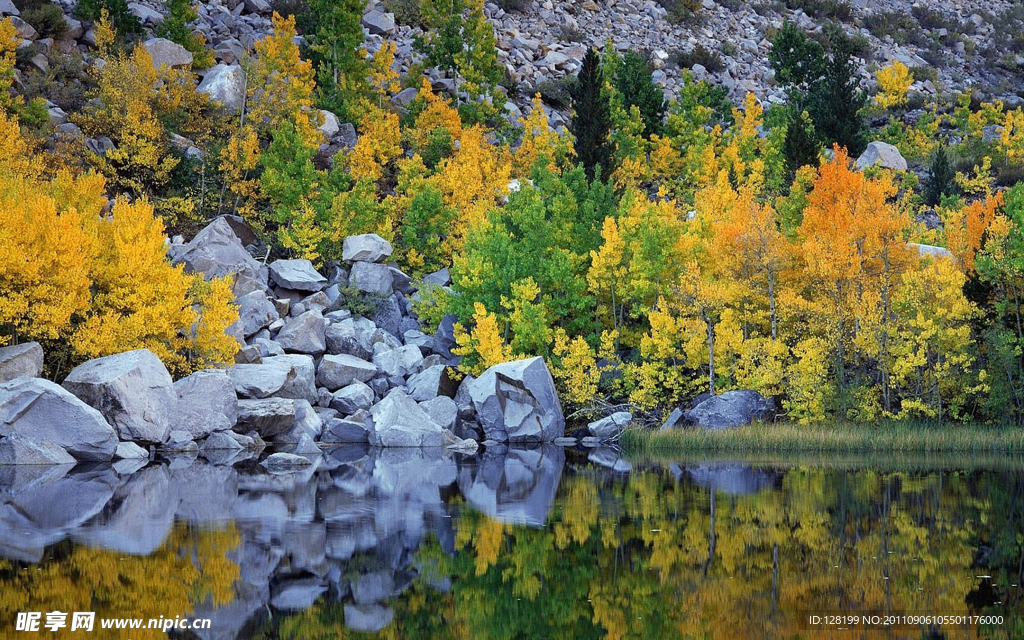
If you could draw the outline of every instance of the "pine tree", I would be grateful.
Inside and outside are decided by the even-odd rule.
[[[603,93],[604,78],[598,53],[592,47],[584,57],[583,64],[577,76],[577,81],[571,89],[573,107],[575,112],[570,127],[571,132],[575,138],[575,146],[577,157],[585,169],[588,179],[606,179],[611,172],[611,146],[608,140],[610,128],[610,110],[607,98]]]
[[[366,0],[310,0],[309,5],[317,26],[312,49],[317,75],[317,83],[322,103],[345,120],[352,120],[358,113],[357,106],[360,100],[370,97],[368,78],[369,68],[364,47],[364,33],[360,24]]]
[[[806,111],[799,111],[790,107],[783,150],[786,162],[787,182],[791,183],[795,177],[798,169],[806,165],[816,166],[821,148],[815,137],[813,125]]]
[[[930,175],[924,194],[925,202],[932,207],[940,204],[943,195],[954,195],[957,189],[954,179],[955,173],[944,146],[940,145],[931,159],[930,170]]]
[[[627,51],[614,77],[615,86],[622,98],[624,107],[627,112],[634,104],[639,108],[644,124],[644,137],[649,139],[651,135],[662,133],[666,109],[666,105],[663,92],[653,81],[649,66],[642,56],[634,51]]]
[[[864,122],[860,114],[868,99],[860,87],[853,60],[853,41],[837,26],[831,26],[827,31],[831,50],[822,80],[814,86],[809,102],[808,108],[821,142],[826,145],[836,143],[845,148],[855,157],[862,153],[866,146]]]

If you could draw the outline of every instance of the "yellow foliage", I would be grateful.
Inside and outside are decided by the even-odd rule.
[[[966,272],[973,272],[975,265],[975,255],[981,249],[989,229],[997,217],[999,211],[1005,202],[1002,192],[981,200],[976,200],[959,209],[947,210],[943,211],[944,230],[950,251],[954,254]]]
[[[394,159],[402,155],[401,138],[398,115],[391,112],[371,107],[363,117],[361,124],[361,135],[355,146],[346,158],[351,176],[357,181],[364,180],[376,181],[383,177],[385,167]]]
[[[6,113],[12,111],[19,101],[17,97],[11,95],[10,90],[13,84],[16,58],[16,50],[20,44],[20,39],[17,34],[17,30],[10,17],[0,20],[0,110]]]
[[[401,89],[401,85],[399,81],[399,74],[394,70],[396,46],[393,41],[385,41],[371,59],[368,76],[369,84],[378,97],[378,107],[383,107],[383,101],[387,100]]]
[[[1024,162],[1024,110],[1019,108],[1012,111],[1007,111],[1000,140],[1002,150],[1010,161],[1019,163]]]
[[[904,105],[907,101],[907,93],[915,79],[907,66],[897,60],[890,65],[877,71],[876,75],[879,91],[874,100],[884,109]]]
[[[256,58],[253,64],[247,87],[248,95],[248,120],[262,131],[272,131],[285,119],[292,120],[301,139],[311,148],[315,148],[321,143],[322,135],[317,129],[321,115],[314,107],[315,75],[311,62],[302,58],[295,38],[297,34],[294,15],[283,17],[276,13],[272,16],[273,30],[271,34],[257,42],[255,46]]]
[[[475,312],[473,317],[474,327],[468,332],[459,324],[455,324],[455,339],[458,346],[452,352],[463,357],[460,369],[473,375],[479,375],[489,367],[512,359],[511,351],[505,344],[499,330],[496,317],[487,311],[483,304],[477,302],[474,306]]]
[[[558,160],[572,154],[572,141],[570,136],[561,135],[552,131],[539,94],[533,97],[530,111],[526,117],[519,118],[523,133],[521,144],[512,156],[512,175],[519,178],[528,178],[539,159],[543,160],[547,171],[559,172]]]
[[[555,334],[553,352],[557,363],[552,366],[552,375],[561,385],[561,397],[574,405],[586,405],[596,398],[601,373],[593,350],[582,337],[569,338],[564,330],[558,329]]]
[[[16,123],[0,115],[1,145],[15,161],[0,168],[0,324],[15,337],[67,341],[76,360],[139,348],[150,348],[176,373],[186,373],[197,367],[228,364],[232,360],[238,344],[224,330],[237,319],[226,282],[202,283],[201,276],[184,274],[182,267],[172,267],[167,261],[163,226],[147,201],[118,199],[110,216],[101,216],[106,202],[103,179],[93,173],[75,177],[65,172],[48,181],[33,173],[19,173],[17,168],[38,162],[18,140]]]

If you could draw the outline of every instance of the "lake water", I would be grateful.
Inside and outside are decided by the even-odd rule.
[[[705,460],[625,461],[610,451],[592,453],[547,447],[521,450],[494,449],[469,457],[440,451],[337,449],[298,473],[268,474],[251,459],[212,463],[183,458],[145,465],[0,468],[0,638],[404,639],[509,639],[1024,638],[1024,467],[1019,459],[974,460],[819,458],[776,460]],[[93,612],[97,618],[92,632],[62,628],[16,632],[18,613]],[[100,630],[101,618],[208,620],[210,629]],[[885,617],[898,616],[982,616],[994,624],[943,625],[941,631],[912,619],[884,628]],[[865,624],[824,623],[826,614],[879,616]]]

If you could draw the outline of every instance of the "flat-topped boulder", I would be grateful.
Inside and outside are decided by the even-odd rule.
[[[120,439],[140,442],[161,443],[166,440],[178,411],[178,398],[170,374],[157,356],[147,349],[139,349],[90,360],[72,369],[63,383],[64,388],[100,412],[117,431]]]
[[[0,384],[0,436],[5,437],[18,434],[37,443],[52,442],[64,449],[76,459],[84,461],[107,461],[111,459],[118,444],[117,432],[105,419],[101,413],[55,383],[41,378],[20,377],[10,381]]]
[[[371,233],[347,237],[343,243],[343,254],[342,259],[346,262],[366,262],[375,263],[382,262],[393,253],[393,248],[391,244],[379,235]]]
[[[269,265],[270,276],[278,286],[297,291],[316,292],[326,288],[328,284],[327,279],[314,268],[311,261],[304,259],[295,259],[285,260],[281,259],[274,262]]]
[[[42,348],[37,342],[27,342],[22,344],[0,347],[0,383],[9,381],[19,377],[38,377],[42,375],[44,355]]]

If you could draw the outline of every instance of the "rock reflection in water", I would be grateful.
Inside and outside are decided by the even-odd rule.
[[[851,611],[998,611],[1012,622],[976,635],[947,631],[947,637],[1023,638],[1020,590],[1023,473],[879,472],[752,466],[732,462],[628,465],[616,455],[572,454],[558,447],[490,448],[473,457],[436,449],[371,449],[355,445],[313,456],[313,465],[293,472],[269,474],[253,460],[217,465],[185,458],[137,469],[96,465],[0,468],[0,626],[23,610],[95,610],[99,616],[210,618],[212,629],[189,632],[204,640],[346,638],[357,632],[403,638],[746,638],[833,637],[801,628],[802,611],[830,608],[840,598]],[[132,640],[163,635],[132,632]],[[921,632],[891,637],[921,638]]]

